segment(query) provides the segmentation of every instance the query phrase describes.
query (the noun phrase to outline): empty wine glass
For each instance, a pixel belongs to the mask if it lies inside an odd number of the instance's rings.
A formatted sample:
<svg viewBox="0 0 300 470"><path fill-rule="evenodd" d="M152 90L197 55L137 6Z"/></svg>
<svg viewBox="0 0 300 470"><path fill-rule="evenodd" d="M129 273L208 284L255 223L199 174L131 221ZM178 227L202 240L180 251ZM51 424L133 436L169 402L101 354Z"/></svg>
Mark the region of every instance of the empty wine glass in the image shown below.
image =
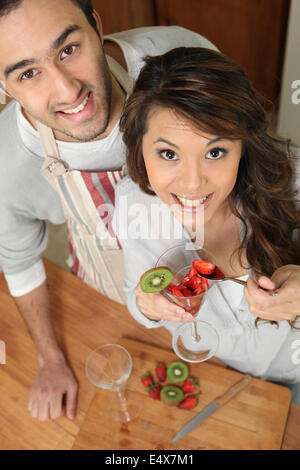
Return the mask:
<svg viewBox="0 0 300 470"><path fill-rule="evenodd" d="M110 410L111 415L116 421L127 422L131 421L132 417L130 406L126 398L125 387L126 382L129 377L132 370L132 359L128 351L120 345L116 344L106 344L98 347L90 354L86 362L86 374L90 382L98 388L111 390L116 392L118 397L117 407Z"/></svg>
<svg viewBox="0 0 300 470"><path fill-rule="evenodd" d="M201 362L205 361L214 355L218 349L219 341L219 337L216 330L207 322L197 319L194 323L183 323L177 328L173 334L172 342L173 348L177 355L182 359L189 362ZM202 247L198 249L194 246L188 246L185 244L180 244L165 251L158 259L156 266L166 266L174 273L174 277L172 281L172 285L179 285L189 272L194 260L198 259L216 264L216 260L210 252ZM206 291L197 295L189 296L180 296L172 294L167 287L161 292L165 297L183 308L192 315L198 315L206 295ZM212 286L213 281L207 280L207 286L208 290Z"/></svg>

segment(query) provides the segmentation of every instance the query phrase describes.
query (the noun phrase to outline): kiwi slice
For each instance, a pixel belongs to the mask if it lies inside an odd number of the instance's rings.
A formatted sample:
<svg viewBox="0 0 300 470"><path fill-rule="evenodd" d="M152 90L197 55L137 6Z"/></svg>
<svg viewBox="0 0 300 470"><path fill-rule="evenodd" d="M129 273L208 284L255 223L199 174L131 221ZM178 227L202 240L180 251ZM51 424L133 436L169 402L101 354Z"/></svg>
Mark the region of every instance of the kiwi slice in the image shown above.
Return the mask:
<svg viewBox="0 0 300 470"><path fill-rule="evenodd" d="M183 399L184 395L183 391L177 386L171 385L167 385L162 388L160 394L161 399L166 405L170 406L174 406L178 405L181 400Z"/></svg>
<svg viewBox="0 0 300 470"><path fill-rule="evenodd" d="M141 276L140 281L140 285L143 292L150 293L159 292L169 285L173 278L173 273L166 267L162 266L162 267L153 268L147 271Z"/></svg>
<svg viewBox="0 0 300 470"><path fill-rule="evenodd" d="M189 373L188 366L184 363L179 361L175 361L168 366L167 371L167 375L168 379L174 383L178 384L182 382L188 377Z"/></svg>

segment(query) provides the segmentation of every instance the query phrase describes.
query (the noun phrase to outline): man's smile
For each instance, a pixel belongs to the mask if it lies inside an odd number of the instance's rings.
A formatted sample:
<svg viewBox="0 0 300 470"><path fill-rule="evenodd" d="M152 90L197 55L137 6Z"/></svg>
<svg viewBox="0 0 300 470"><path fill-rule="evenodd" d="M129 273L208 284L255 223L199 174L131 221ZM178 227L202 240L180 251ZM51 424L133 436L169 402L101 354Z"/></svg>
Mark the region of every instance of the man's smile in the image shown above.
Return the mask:
<svg viewBox="0 0 300 470"><path fill-rule="evenodd" d="M74 121L78 123L83 121L89 118L93 115L95 106L94 104L93 93L89 91L89 93L84 99L80 101L78 105L75 103L72 108L67 108L63 110L57 112L57 114L68 120Z"/></svg>

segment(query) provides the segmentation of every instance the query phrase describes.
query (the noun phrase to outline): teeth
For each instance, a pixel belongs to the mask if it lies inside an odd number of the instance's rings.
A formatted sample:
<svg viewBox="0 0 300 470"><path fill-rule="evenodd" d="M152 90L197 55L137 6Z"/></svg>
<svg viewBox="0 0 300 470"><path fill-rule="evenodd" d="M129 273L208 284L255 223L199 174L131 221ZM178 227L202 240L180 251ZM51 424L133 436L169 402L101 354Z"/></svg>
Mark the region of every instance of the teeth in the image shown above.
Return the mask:
<svg viewBox="0 0 300 470"><path fill-rule="evenodd" d="M208 195L203 198L195 200L192 200L186 199L177 195L178 196L176 196L181 203L186 206L194 207L200 205L198 204L203 204L203 203L208 197Z"/></svg>
<svg viewBox="0 0 300 470"><path fill-rule="evenodd" d="M75 114L83 110L87 104L87 103L89 99L89 94L85 99L77 108L69 110L63 111L61 111L65 113L66 114Z"/></svg>

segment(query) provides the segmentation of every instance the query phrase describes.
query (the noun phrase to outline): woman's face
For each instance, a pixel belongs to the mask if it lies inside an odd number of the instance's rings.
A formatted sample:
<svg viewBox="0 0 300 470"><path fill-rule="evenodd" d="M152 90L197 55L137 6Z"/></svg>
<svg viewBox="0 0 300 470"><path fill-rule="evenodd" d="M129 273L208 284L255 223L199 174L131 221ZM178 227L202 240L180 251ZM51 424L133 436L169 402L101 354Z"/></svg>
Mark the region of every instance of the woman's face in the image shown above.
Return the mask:
<svg viewBox="0 0 300 470"><path fill-rule="evenodd" d="M207 224L213 217L225 214L228 207L228 198L235 186L242 150L242 140L221 139L217 136L203 132L196 128L193 123L171 110L166 108L155 107L150 112L148 118L148 126L142 142L142 150L150 185L157 195L183 224L183 212L195 219L199 213L204 211L204 223Z"/></svg>

